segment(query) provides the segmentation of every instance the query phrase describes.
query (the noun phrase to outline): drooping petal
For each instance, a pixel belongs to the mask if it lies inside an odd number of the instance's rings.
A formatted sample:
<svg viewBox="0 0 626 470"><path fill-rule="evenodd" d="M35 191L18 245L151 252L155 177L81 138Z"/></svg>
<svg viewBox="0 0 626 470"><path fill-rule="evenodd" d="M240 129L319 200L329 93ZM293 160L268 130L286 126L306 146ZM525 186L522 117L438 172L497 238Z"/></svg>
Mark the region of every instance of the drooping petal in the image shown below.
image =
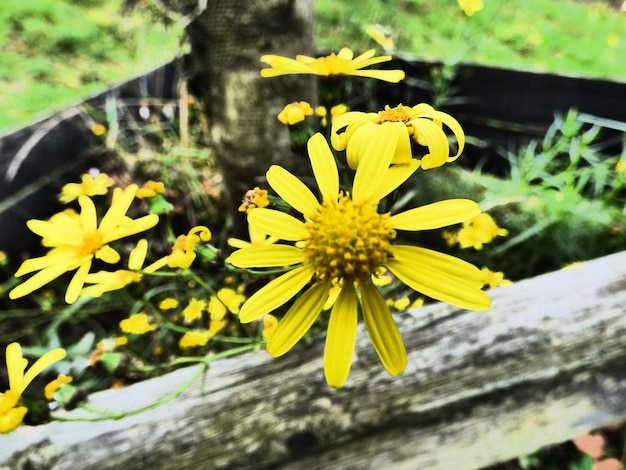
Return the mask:
<svg viewBox="0 0 626 470"><path fill-rule="evenodd" d="M331 284L329 281L319 281L302 294L291 307L276 327L267 344L267 350L273 357L278 357L289 351L302 337L309 329L318 317L326 301Z"/></svg>
<svg viewBox="0 0 626 470"><path fill-rule="evenodd" d="M490 298L485 292L476 287L475 279L468 279L454 275L454 268L449 271L442 270L429 265L415 262L409 263L394 259L388 259L385 265L398 279L413 289L434 299L446 302L459 307L472 310L486 310L490 305Z"/></svg>
<svg viewBox="0 0 626 470"><path fill-rule="evenodd" d="M304 223L298 220L292 216L276 210L264 208L255 208L248 213L248 223L257 229L263 231L269 235L274 236L282 240L295 241L302 240L309 235Z"/></svg>
<svg viewBox="0 0 626 470"><path fill-rule="evenodd" d="M268 267L276 267L293 265L302 262L304 258L302 249L287 245L277 244L265 245L251 246L235 251L229 256L228 261L235 266L241 268Z"/></svg>
<svg viewBox="0 0 626 470"><path fill-rule="evenodd" d="M396 324L384 299L376 288L370 281L361 286L361 305L365 325L373 345L384 367L393 375L397 375L401 373L405 370L407 363L406 351Z"/></svg>
<svg viewBox="0 0 626 470"><path fill-rule="evenodd" d="M314 273L313 269L307 266L303 266L294 269L286 273L271 281L252 295L247 300L242 306L239 313L239 318L242 323L248 323L257 319L279 307L296 295L312 278Z"/></svg>
<svg viewBox="0 0 626 470"><path fill-rule="evenodd" d="M390 224L396 229L413 231L434 229L456 224L469 220L481 213L481 210L477 203L471 200L463 199L450 199L429 204L402 212L391 216L389 220Z"/></svg>
<svg viewBox="0 0 626 470"><path fill-rule="evenodd" d="M421 162L422 169L429 169L441 166L447 162L449 155L449 144L446 136L441 127L429 119L422 118L418 118L412 121L416 136L418 136L418 141L428 146L429 153L422 157Z"/></svg>
<svg viewBox="0 0 626 470"><path fill-rule="evenodd" d="M331 143L334 148L339 151L344 150L349 136L347 132L351 129L357 128L362 124L369 123L376 124L378 115L375 113L351 112L347 112L333 119L331 131ZM344 131L342 130L348 126L350 126Z"/></svg>
<svg viewBox="0 0 626 470"><path fill-rule="evenodd" d="M326 380L331 387L341 387L346 381L350 371L356 341L357 323L357 296L352 283L345 283L334 305L330 316L324 354L324 369Z"/></svg>
<svg viewBox="0 0 626 470"><path fill-rule="evenodd" d="M27 295L61 276L63 274L68 271L67 266L60 264L55 264L43 269L21 284L12 289L9 293L9 299L16 299Z"/></svg>
<svg viewBox="0 0 626 470"><path fill-rule="evenodd" d="M448 158L447 162L451 162L457 159L461 154L464 148L465 142L465 135L463 130L461 126L455 118L445 113L436 110L433 114L433 118L447 125L451 129L457 140L458 144L458 149L457 153L453 156Z"/></svg>
<svg viewBox="0 0 626 470"><path fill-rule="evenodd" d="M410 163L393 165L387 170L386 175L382 182L377 189L371 196L371 200L380 200L399 187L403 183L419 168L420 164L419 160L411 159Z"/></svg>
<svg viewBox="0 0 626 470"><path fill-rule="evenodd" d="M377 202L372 200L372 196L381 184L385 177L395 150L397 139L397 133L387 133L381 126L377 126L371 137L372 141L371 149L362 158L356 172L353 185L353 200L357 201L364 199L370 202Z"/></svg>
<svg viewBox="0 0 626 470"><path fill-rule="evenodd" d="M393 164L405 164L411 162L412 158L411 141L405 123L401 122L385 122L380 125L384 128L393 128L398 137L397 143L394 155L391 162Z"/></svg>
<svg viewBox="0 0 626 470"><path fill-rule="evenodd" d="M66 292L65 299L66 303L71 304L77 300L84 285L87 276L91 267L91 260L89 262L82 264L78 269L71 280L69 284Z"/></svg>
<svg viewBox="0 0 626 470"><path fill-rule="evenodd" d="M282 167L276 165L272 165L266 174L268 182L281 198L299 212L306 215L313 213L319 205L319 203L314 195L306 185L298 178Z"/></svg>
<svg viewBox="0 0 626 470"><path fill-rule="evenodd" d="M35 362L28 370L24 376L21 386L21 390L20 393L22 393L26 387L30 384L35 377L41 373L44 369L66 357L66 351L61 348L57 348L46 353Z"/></svg>
<svg viewBox="0 0 626 470"><path fill-rule="evenodd" d="M339 190L339 176L336 162L325 138L319 133L317 133L309 139L307 146L313 172L324 201L336 201Z"/></svg>

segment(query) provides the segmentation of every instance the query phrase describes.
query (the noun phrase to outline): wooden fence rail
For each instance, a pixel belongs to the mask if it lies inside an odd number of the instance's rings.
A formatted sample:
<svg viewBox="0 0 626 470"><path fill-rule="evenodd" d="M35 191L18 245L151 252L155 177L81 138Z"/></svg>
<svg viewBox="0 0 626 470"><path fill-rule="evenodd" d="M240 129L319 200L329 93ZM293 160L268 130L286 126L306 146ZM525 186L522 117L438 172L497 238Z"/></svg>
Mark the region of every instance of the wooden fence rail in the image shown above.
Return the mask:
<svg viewBox="0 0 626 470"><path fill-rule="evenodd" d="M397 316L409 355L409 367L401 377L390 377L379 363L364 331L360 330L352 373L345 387L336 391L325 384L322 369L323 339L297 348L282 359L272 359L263 351L215 362L205 375L200 375L179 397L156 409L115 420L95 422L56 422L36 427L24 426L0 439L0 469L176 469L219 468L326 469L331 468L476 469L521 455L626 417L626 251L492 291L493 305L488 312L473 312L439 304ZM90 397L89 406L110 411L135 410L169 394L199 373L195 366L121 389L101 392ZM81 409L65 413L65 417L93 416Z"/></svg>

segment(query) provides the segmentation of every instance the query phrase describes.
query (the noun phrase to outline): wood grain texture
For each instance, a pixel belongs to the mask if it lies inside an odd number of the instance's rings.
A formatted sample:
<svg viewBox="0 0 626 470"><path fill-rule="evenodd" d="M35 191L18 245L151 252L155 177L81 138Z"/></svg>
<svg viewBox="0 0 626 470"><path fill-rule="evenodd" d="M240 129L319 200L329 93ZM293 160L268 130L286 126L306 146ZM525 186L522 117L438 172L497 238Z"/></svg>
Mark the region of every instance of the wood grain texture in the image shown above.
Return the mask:
<svg viewBox="0 0 626 470"><path fill-rule="evenodd" d="M626 418L626 315L626 253L619 253L492 291L493 307L485 312L471 312L440 304L396 316L409 354L409 365L403 376L391 377L382 367L361 327L351 376L343 389L331 389L324 382L322 364L323 338L308 346L299 346L281 359L273 359L262 351L216 362L179 397L158 409L120 419L91 423L54 422L40 427L22 427L0 438L0 469L135 469L152 468L325 469L330 468L475 469L533 451L544 445L560 442L599 426ZM96 408L119 411L136 409L170 393L199 371L195 366L118 390L91 395L89 404ZM84 410L65 412L68 417L90 416Z"/></svg>

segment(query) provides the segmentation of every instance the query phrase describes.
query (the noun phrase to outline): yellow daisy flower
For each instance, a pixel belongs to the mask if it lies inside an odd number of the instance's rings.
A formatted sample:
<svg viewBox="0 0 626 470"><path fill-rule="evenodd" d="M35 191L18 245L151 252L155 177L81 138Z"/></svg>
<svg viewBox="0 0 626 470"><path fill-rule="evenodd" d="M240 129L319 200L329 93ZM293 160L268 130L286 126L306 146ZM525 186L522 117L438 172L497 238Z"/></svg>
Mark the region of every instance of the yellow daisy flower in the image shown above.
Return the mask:
<svg viewBox="0 0 626 470"><path fill-rule="evenodd" d="M154 330L158 327L150 322L150 317L145 313L137 313L132 315L128 318L120 321L119 325L121 330L125 333L136 334L140 335Z"/></svg>
<svg viewBox="0 0 626 470"><path fill-rule="evenodd" d="M159 194L165 194L165 187L163 182L157 182L152 180L148 180L137 192L136 198L143 199L153 197Z"/></svg>
<svg viewBox="0 0 626 470"><path fill-rule="evenodd" d="M289 125L293 125L304 121L307 116L313 115L313 110L310 103L303 101L288 104L284 108L278 115L278 119L281 123Z"/></svg>
<svg viewBox="0 0 626 470"><path fill-rule="evenodd" d="M347 75L373 78L389 82L396 83L404 78L405 74L402 70L362 70L367 67L391 60L391 56L384 56L374 57L375 49L370 50L354 58L353 52L347 48L342 48L338 54L333 53L328 56L316 58L300 55L294 59L273 55L263 55L260 60L271 66L261 70L261 74L264 78L290 74L311 74L321 76Z"/></svg>
<svg viewBox="0 0 626 470"><path fill-rule="evenodd" d="M164 311L176 308L176 306L177 308L179 303L177 299L171 298L170 299L169 297L164 299L159 303L158 308Z"/></svg>
<svg viewBox="0 0 626 470"><path fill-rule="evenodd" d="M207 306L207 302L203 300L199 300L192 296L187 306L182 312L185 323L190 323L201 318L203 312Z"/></svg>
<svg viewBox="0 0 626 470"><path fill-rule="evenodd" d="M429 152L418 160L422 169L429 169L441 166L458 158L463 150L465 142L464 133L459 123L452 116L436 110L427 104L422 103L412 107L406 107L401 104L394 108L386 106L384 110L377 113L349 112L337 117L333 122L331 130L331 144L337 150L345 150L348 163L352 169L356 169L363 156L368 153L373 141L372 130L377 129L383 129L385 138L392 135L396 136L397 143L391 163L409 163L413 157L411 146L411 139L423 146L427 146ZM458 150L454 156L450 156L450 150L447 137L442 128L442 124L446 124L452 131L458 142Z"/></svg>
<svg viewBox="0 0 626 470"><path fill-rule="evenodd" d="M42 237L42 245L51 248L45 256L29 259L23 262L14 276L18 277L36 271L40 271L12 290L9 294L10 299L14 299L25 296L69 271L76 271L66 291L65 299L66 303L72 303L78 298L94 258L112 264L120 260L120 254L108 244L114 241L145 231L155 226L158 222L158 215L152 214L134 220L125 215L135 197L137 185L129 185L124 191L117 187L114 191L111 206L98 224L95 205L89 197L82 195L77 198L82 211L78 214L71 210L56 214L47 221L39 220L30 220L26 223L30 230Z"/></svg>
<svg viewBox="0 0 626 470"><path fill-rule="evenodd" d="M282 167L272 165L266 175L269 183L279 196L304 216L304 221L285 213L270 209L255 209L248 214L249 224L295 245L280 244L253 246L235 251L229 258L230 263L241 268L274 267L290 266L291 270L274 279L251 296L240 309L240 320L245 323L261 318L284 304L297 294L313 279L313 285L300 295L279 323L268 341L267 351L275 357L283 355L297 343L315 321L322 310L333 285L339 285L341 290L331 310L324 359L325 376L330 386L341 387L348 376L355 344L358 304L374 347L386 369L395 376L406 368L406 353L396 325L384 299L370 279L385 267L402 282L426 295L461 307L480 310L488 308L491 299L482 291L481 273L476 267L462 260L424 248L395 244L396 230L428 230L462 222L481 213L477 204L469 200L446 200L396 214L376 212L380 200L403 182L408 176L389 167L396 145L396 135L373 140L371 152L380 158L366 158L356 170L351 195L340 191L338 171L332 152L321 134L316 134L307 142L312 169L322 197L321 203L303 182Z"/></svg>
<svg viewBox="0 0 626 470"><path fill-rule="evenodd" d="M76 199L82 195L87 196L104 195L108 193L108 188L114 184L114 180L104 173L100 173L95 178L88 174L83 174L81 178L81 183L69 183L63 186L62 190L58 197L59 201L63 203L68 203Z"/></svg>
<svg viewBox="0 0 626 470"><path fill-rule="evenodd" d="M18 427L21 423L27 411L26 407L18 406L21 395L36 376L40 374L43 370L66 356L66 350L59 348L48 352L41 357L25 372L29 361L23 357L21 347L19 343L15 342L10 344L6 347L6 363L10 389L0 394L0 433L7 433Z"/></svg>

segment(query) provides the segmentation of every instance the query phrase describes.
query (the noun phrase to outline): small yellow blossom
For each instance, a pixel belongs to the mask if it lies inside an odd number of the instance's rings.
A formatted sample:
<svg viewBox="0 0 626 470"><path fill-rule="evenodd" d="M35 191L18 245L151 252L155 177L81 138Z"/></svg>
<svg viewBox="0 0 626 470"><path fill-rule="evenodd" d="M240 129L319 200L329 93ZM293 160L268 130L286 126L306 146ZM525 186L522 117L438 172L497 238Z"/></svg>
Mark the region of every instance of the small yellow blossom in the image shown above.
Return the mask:
<svg viewBox="0 0 626 470"><path fill-rule="evenodd" d="M202 317L202 313L207 306L207 302L203 300L199 300L195 298L191 298L188 304L185 308L182 313L184 318L184 323L189 323L199 319Z"/></svg>
<svg viewBox="0 0 626 470"><path fill-rule="evenodd" d="M492 217L486 213L482 213L471 220L464 222L462 227L456 235L456 240L462 249L472 247L477 250L482 249L483 245L491 242L496 236L508 236L508 230L498 227Z"/></svg>
<svg viewBox="0 0 626 470"><path fill-rule="evenodd" d="M459 5L467 16L471 16L475 13L483 9L484 6L482 0L458 0Z"/></svg>
<svg viewBox="0 0 626 470"><path fill-rule="evenodd" d="M258 207L267 207L270 203L267 196L269 191L256 187L255 188L247 191L244 196L242 200L242 204L239 206L238 211L247 213L251 210Z"/></svg>
<svg viewBox="0 0 626 470"><path fill-rule="evenodd" d="M118 263L120 255L109 243L147 230L155 226L159 219L157 215L153 214L134 219L129 218L126 214L135 196L137 189L137 185L130 185L124 191L117 187L114 191L111 206L98 224L96 208L92 200L88 196L80 195L78 201L81 208L80 214L70 210L53 215L49 220L29 220L27 224L30 230L42 237L42 245L51 249L44 256L25 260L16 273L16 277L36 271L40 271L10 291L9 296L12 300L25 296L69 271L76 271L68 286L65 297L66 303L73 303L79 296L95 258L110 264Z"/></svg>
<svg viewBox="0 0 626 470"><path fill-rule="evenodd" d="M223 320L211 319L209 325L209 330L208 328L207 333L211 339L211 337L212 337L224 328L228 323L226 320Z"/></svg>
<svg viewBox="0 0 626 470"><path fill-rule="evenodd" d="M331 119L331 123L338 117L348 112L349 108L346 104L342 103L331 107L330 112ZM318 106L315 110L315 115L321 118L321 125L326 128L327 122L327 112L326 107L322 106Z"/></svg>
<svg viewBox="0 0 626 470"><path fill-rule="evenodd" d="M6 348L6 363L9 382L9 389L0 394L0 433L7 433L18 427L22 422L27 411L26 407L18 406L22 394L35 377L40 374L43 370L66 356L66 350L59 348L48 352L40 358L26 371L25 370L28 365L28 360L23 357L21 346L15 342L10 344Z"/></svg>
<svg viewBox="0 0 626 470"><path fill-rule="evenodd" d="M165 187L163 182L157 182L150 180L145 183L143 187L139 188L136 195L137 198L142 199L153 197L157 194L163 194L165 191Z"/></svg>
<svg viewBox="0 0 626 470"><path fill-rule="evenodd" d="M115 338L106 338L98 342L94 351L92 351L89 357L88 362L89 366L93 367L100 361L102 354L114 351L118 346L122 346L128 344L128 338L125 336L120 336Z"/></svg>
<svg viewBox="0 0 626 470"><path fill-rule="evenodd" d="M365 77L396 83L403 79L405 75L402 70L362 70L367 67L391 60L391 56L374 57L375 53L374 48L354 58L353 52L347 48L342 48L338 54L333 53L328 56L316 58L300 55L294 59L273 55L263 55L260 60L271 66L261 70L261 74L264 78L290 74L311 74L324 77L340 75L347 75Z"/></svg>
<svg viewBox="0 0 626 470"><path fill-rule="evenodd" d="M333 122L331 132L331 144L337 151L345 150L349 168L356 169L365 154L378 158L370 150L375 140L392 140L396 143L390 164L416 164L423 169L432 169L453 161L459 157L465 145L465 135L459 123L452 116L436 110L427 104L422 103L412 107L407 107L400 104L394 108L387 107L378 113L348 112L336 118ZM442 128L442 123L451 129L458 143L458 149L455 155L450 156L450 148L447 137ZM416 161L412 160L413 156L411 142L427 147L429 152Z"/></svg>
<svg viewBox="0 0 626 470"><path fill-rule="evenodd" d="M481 270L482 275L484 284L492 288L500 286L506 286L512 284L512 282L504 277L504 272L494 272L484 266Z"/></svg>
<svg viewBox="0 0 626 470"><path fill-rule="evenodd" d="M610 32L612 33L609 33L606 39L608 46L612 48L616 47L619 43L620 40L619 35L614 32Z"/></svg>
<svg viewBox="0 0 626 470"><path fill-rule="evenodd" d="M179 304L178 300L173 298L165 298L159 303L158 308L164 311L176 308Z"/></svg>
<svg viewBox="0 0 626 470"><path fill-rule="evenodd" d="M268 340L273 333L278 323L278 319L274 315L268 314L263 317L263 328L262 335L263 339Z"/></svg>
<svg viewBox="0 0 626 470"><path fill-rule="evenodd" d="M302 101L288 104L284 108L278 115L278 119L281 123L289 125L293 125L301 122L305 120L306 116L310 116L313 114L313 110L308 102Z"/></svg>
<svg viewBox="0 0 626 470"><path fill-rule="evenodd" d="M153 331L158 327L155 325L150 323L150 319L146 313L137 313L132 315L127 319L120 321L119 325L121 329L124 333L135 334L144 334L151 331Z"/></svg>
<svg viewBox="0 0 626 470"><path fill-rule="evenodd" d="M93 134L97 136L101 136L105 134L107 129L104 125L98 123L91 125L91 130Z"/></svg>
<svg viewBox="0 0 626 470"><path fill-rule="evenodd" d="M104 173L100 173L94 178L89 174L83 174L81 178L82 182L80 183L69 183L62 187L62 191L58 197L59 201L63 203L68 203L76 199L80 196L88 196L88 197L107 194L108 188L114 184L114 180Z"/></svg>
<svg viewBox="0 0 626 470"><path fill-rule="evenodd" d="M184 269L189 268L196 257L195 249L195 245L201 241L206 242L210 241L212 236L210 230L204 226L196 226L191 229L187 235L182 235L178 236L172 248L172 253L161 260L154 263L149 267L145 269L151 271L158 269L161 265L166 263L171 268L180 268Z"/></svg>
<svg viewBox="0 0 626 470"><path fill-rule="evenodd" d="M55 392L63 385L71 383L73 381L73 377L62 374L59 374L56 379L53 380L47 384L44 389L44 393L47 400L52 400Z"/></svg>
<svg viewBox="0 0 626 470"><path fill-rule="evenodd" d="M194 347L202 346L206 345L210 338L210 335L205 331L192 331L184 334L179 341L179 347L182 349Z"/></svg>
<svg viewBox="0 0 626 470"><path fill-rule="evenodd" d="M403 311L407 309L410 305L411 303L409 297L405 296L399 299L398 299L393 302L393 306L396 310Z"/></svg>

